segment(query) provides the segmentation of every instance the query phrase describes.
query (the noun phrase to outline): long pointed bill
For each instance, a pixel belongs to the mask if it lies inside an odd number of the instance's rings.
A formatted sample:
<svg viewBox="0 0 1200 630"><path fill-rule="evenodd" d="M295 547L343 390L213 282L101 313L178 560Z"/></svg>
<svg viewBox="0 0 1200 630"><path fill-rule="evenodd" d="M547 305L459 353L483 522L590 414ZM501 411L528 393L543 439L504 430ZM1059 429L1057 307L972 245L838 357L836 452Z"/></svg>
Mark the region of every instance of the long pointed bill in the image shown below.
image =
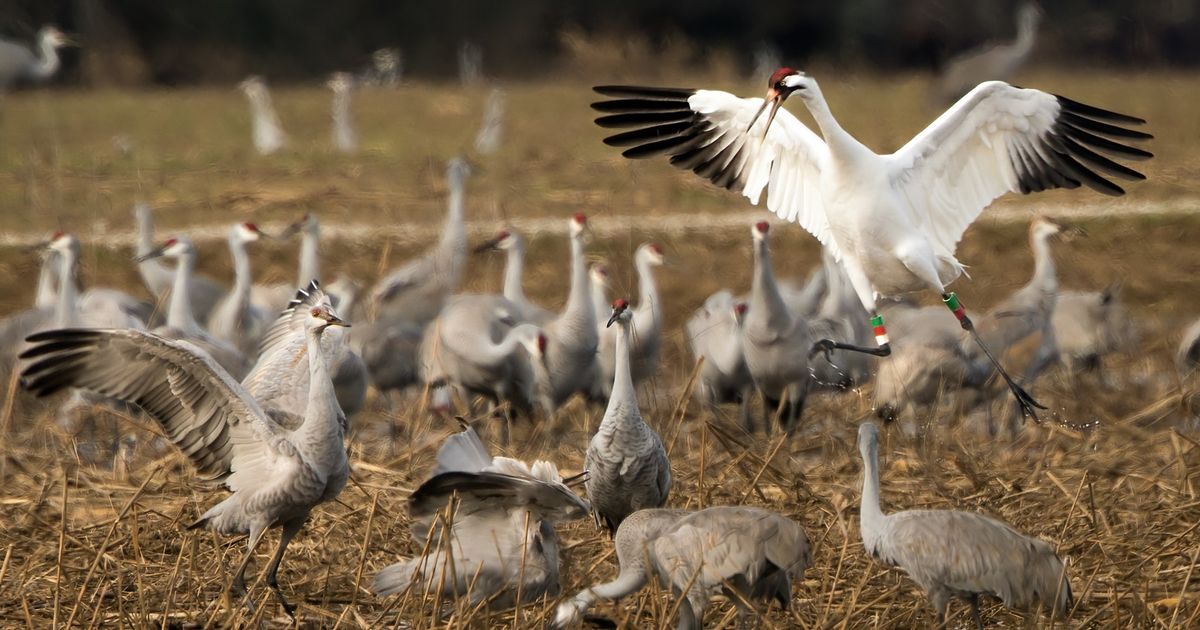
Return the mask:
<svg viewBox="0 0 1200 630"><path fill-rule="evenodd" d="M480 244L473 249L473 253L478 254L498 249L499 239L490 239Z"/></svg>
<svg viewBox="0 0 1200 630"><path fill-rule="evenodd" d="M614 310L611 315L606 325L606 328L610 328L619 318L622 311Z"/></svg>
<svg viewBox="0 0 1200 630"><path fill-rule="evenodd" d="M329 326L335 326L348 328L352 326L350 323L340 318L335 315L329 314L326 319Z"/></svg>
<svg viewBox="0 0 1200 630"><path fill-rule="evenodd" d="M770 88L762 104L755 114L747 128L747 133L752 129L754 125L766 109L770 106L770 111L768 117L766 126L764 127L763 136L765 138L768 131L779 108L783 104L783 99L781 94L773 88Z"/></svg>
<svg viewBox="0 0 1200 630"><path fill-rule="evenodd" d="M157 248L143 255L134 257L134 262L138 263L157 258L162 256L167 248L165 245Z"/></svg>

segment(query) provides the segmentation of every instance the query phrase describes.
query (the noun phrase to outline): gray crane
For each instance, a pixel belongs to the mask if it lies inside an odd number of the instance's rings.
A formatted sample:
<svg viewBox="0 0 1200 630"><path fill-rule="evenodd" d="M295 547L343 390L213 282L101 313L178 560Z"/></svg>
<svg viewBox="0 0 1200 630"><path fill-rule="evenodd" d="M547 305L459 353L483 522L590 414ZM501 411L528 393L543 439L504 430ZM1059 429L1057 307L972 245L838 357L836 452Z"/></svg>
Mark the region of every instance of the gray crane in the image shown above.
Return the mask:
<svg viewBox="0 0 1200 630"><path fill-rule="evenodd" d="M358 137L354 127L351 109L351 94L354 88L354 80L351 74L344 72L335 72L328 79L325 84L332 92L331 114L332 122L331 139L334 147L340 152L349 154L358 151Z"/></svg>
<svg viewBox="0 0 1200 630"><path fill-rule="evenodd" d="M1017 38L1010 43L988 45L968 51L950 61L936 82L936 97L940 105L948 105L961 97L982 82L993 80L1005 81L1022 67L1032 54L1042 14L1040 7L1035 2L1027 2L1021 5L1017 15Z"/></svg>
<svg viewBox="0 0 1200 630"><path fill-rule="evenodd" d="M202 323L207 322L209 315L218 302L227 292L226 288L211 278L201 274L193 274L190 285L191 291L190 300L195 320ZM166 302L175 280L175 271L156 258L143 258L137 264L138 270L147 289L161 304ZM144 257L156 248L151 207L144 203L137 203L134 208L137 231L136 257Z"/></svg>
<svg viewBox="0 0 1200 630"><path fill-rule="evenodd" d="M211 335L235 347L244 355L250 357L257 356L259 339L271 321L270 311L251 304L251 295L253 284L250 262L247 245L260 239L265 234L253 223L246 222L233 225L228 233L228 244L232 258L235 277L232 289L217 303L209 317L208 328Z"/></svg>
<svg viewBox="0 0 1200 630"><path fill-rule="evenodd" d="M502 295L516 305L521 311L522 318L537 324L546 324L555 318L555 313L532 302L525 295L523 287L523 273L526 248L525 240L520 233L511 228L506 228L501 230L491 239L482 243L475 248L476 253L494 250L502 251L506 253L502 291Z"/></svg>
<svg viewBox="0 0 1200 630"><path fill-rule="evenodd" d="M662 248L656 243L642 243L634 253L634 263L638 278L639 298L637 306L633 308L631 351L631 374L636 385L653 377L658 369L662 338L663 311L653 268L664 265L665 260ZM603 400L609 396L614 379L616 360L616 331L610 327L601 332L599 351L597 358L598 369L592 399ZM597 313L598 320L604 316Z"/></svg>
<svg viewBox="0 0 1200 630"><path fill-rule="evenodd" d="M522 461L501 457L492 458L474 431L468 427L463 432L450 436L439 450L435 472L408 499L412 538L416 546L428 548L428 553L383 568L375 577L372 588L379 596L406 592L415 588L426 594L437 592L454 597L466 597L472 606L484 601L492 609L504 609L559 593L559 546L554 524L586 516L588 506L569 487L583 475L563 480L555 464L537 460L531 467ZM454 497L458 499L452 515L446 513Z"/></svg>
<svg viewBox="0 0 1200 630"><path fill-rule="evenodd" d="M695 391L696 398L715 412L717 405L731 402L739 404L741 421L748 431L753 431L749 405L753 389L753 381L746 366L742 345L742 325L748 307L746 303L735 299L728 290L720 290L707 298L702 306L696 309L685 325L685 333L692 353L696 360L703 360Z"/></svg>
<svg viewBox="0 0 1200 630"><path fill-rule="evenodd" d="M597 353L599 342L596 317L593 309L588 265L585 256L585 241L589 234L586 214L577 213L569 220L568 229L570 244L570 286L567 300L562 311L543 326L548 342L545 352L545 370L539 386L548 398L552 408L556 409L576 393L587 395L594 385Z"/></svg>
<svg viewBox="0 0 1200 630"><path fill-rule="evenodd" d="M1064 616L1072 605L1073 597L1063 561L1046 541L1023 535L1004 522L982 514L947 510L911 510L884 515L881 509L878 461L878 430L872 422L861 424L858 434L858 447L864 463L864 478L860 510L862 543L867 554L886 565L900 568L926 592L937 615L939 625L945 627L947 606L951 598L956 596L968 601L977 627L983 628L978 605L980 595L997 597L1008 607L1021 610L1040 608Z"/></svg>
<svg viewBox="0 0 1200 630"><path fill-rule="evenodd" d="M151 333L131 330L56 330L35 334L28 339L34 345L21 355L31 363L22 372L22 385L42 397L65 387L76 387L133 404L152 416L200 474L222 480L233 493L200 516L189 528L207 527L222 534L248 534L248 549L235 573L231 589L237 597L246 594L244 572L266 530L281 527L280 543L267 568L266 582L286 612L292 616L295 610L279 589L276 574L290 540L301 530L313 507L337 497L350 477L342 425L321 340L327 328L344 324L326 304L309 310L305 324L310 388L302 419L292 421L293 430L272 418L236 380L207 355L186 342L173 341Z"/></svg>
<svg viewBox="0 0 1200 630"><path fill-rule="evenodd" d="M589 276L591 292L591 301L596 322L598 338L602 339L607 330L606 318L611 311L610 301L608 297L609 281L609 274L607 265L601 262L591 264L589 268Z"/></svg>
<svg viewBox="0 0 1200 630"><path fill-rule="evenodd" d="M669 495L672 480L669 460L660 437L643 419L640 413L631 372L631 331L633 315L625 299L614 301L607 327L617 323L616 370L606 411L595 435L591 438L585 459L585 469L589 473L585 488L597 523L613 534L627 516L639 510L664 506Z"/></svg>
<svg viewBox="0 0 1200 630"><path fill-rule="evenodd" d="M311 310L321 308L334 309L333 301L314 279L305 287L298 290L295 297L266 331L262 338L257 362L241 383L263 407L269 409L281 409L295 415L302 415L308 399L309 383L308 358L304 325ZM344 417L353 417L364 405L368 381L367 371L363 361L348 345L342 327L327 330L322 336L321 341L337 400Z"/></svg>
<svg viewBox="0 0 1200 630"><path fill-rule="evenodd" d="M888 422L900 419L906 411L929 408L944 399L947 393L958 391L967 379L968 360L962 344L961 329L951 313L941 306L917 307L905 304L884 306L883 312L888 322L888 328L896 336L891 343L892 354L881 359L874 380L875 411L878 418Z"/></svg>
<svg viewBox="0 0 1200 630"><path fill-rule="evenodd" d="M448 298L457 290L466 261L467 245L464 217L465 184L470 172L467 162L460 158L453 158L446 169L449 188L448 211L438 244L422 255L390 273L378 282L372 292L372 297L377 306L378 318L401 318L421 326L435 319Z"/></svg>
<svg viewBox="0 0 1200 630"><path fill-rule="evenodd" d="M185 341L208 354L227 372L235 379L241 379L247 374L252 364L250 360L234 346L209 334L196 322L191 305L191 278L196 262L196 252L191 240L183 236L168 238L161 246L134 260L139 261L165 256L176 259L175 279L168 305L166 324L154 330L155 334L171 340Z"/></svg>
<svg viewBox="0 0 1200 630"><path fill-rule="evenodd" d="M811 381L807 348L812 347L813 337L806 321L791 314L779 294L770 258L769 243L769 224L763 220L753 225L754 269L749 308L742 330L743 351L748 369L763 402L762 417L764 431L770 434L772 417L779 411L781 426L790 434L795 430L801 417Z"/></svg>
<svg viewBox="0 0 1200 630"><path fill-rule="evenodd" d="M1053 317L1054 337L1058 359L1072 373L1083 371L1099 371L1104 357L1133 347L1137 334L1137 328L1119 298L1119 285L1113 284L1100 291L1061 291L1058 296Z"/></svg>
<svg viewBox="0 0 1200 630"><path fill-rule="evenodd" d="M819 301L817 310L807 316L788 305L793 317L807 320L813 338L850 339L859 345L869 343L868 332L863 326L854 324L870 318L857 297L844 270L837 261L829 248L823 248L821 272L818 277L822 278L825 290ZM834 349L829 352L827 361L814 362L811 366L814 385L840 390L844 390L869 378L870 368L865 354ZM814 283L811 279L806 289Z"/></svg>
<svg viewBox="0 0 1200 630"><path fill-rule="evenodd" d="M507 102L507 96L504 90L498 87L491 90L485 103L485 107L481 125L474 142L475 149L481 155L489 155L498 151L503 140L505 111Z"/></svg>
<svg viewBox="0 0 1200 630"><path fill-rule="evenodd" d="M264 155L273 154L288 145L288 138L283 130L275 110L265 81L261 76L253 75L240 82L239 87L246 96L251 107L253 142L255 148L258 153Z"/></svg>
<svg viewBox="0 0 1200 630"><path fill-rule="evenodd" d="M737 604L741 617L746 613L743 602L754 600L776 600L785 611L790 605L792 580L801 578L812 560L808 537L798 523L775 512L755 507L730 507L720 506L693 512L683 510L651 509L636 512L624 521L614 537L620 573L613 581L589 587L559 605L552 627L561 628L578 623L588 608L599 599L619 599L640 590L651 576L655 576L680 598L678 630L700 630L708 600L722 592Z"/></svg>
<svg viewBox="0 0 1200 630"><path fill-rule="evenodd" d="M39 82L46 81L58 71L61 65L58 49L76 44L55 26L42 26L37 35L37 54L23 44L7 40L0 40L0 93L20 81L32 81Z"/></svg>
<svg viewBox="0 0 1200 630"><path fill-rule="evenodd" d="M298 289L304 287L313 279L321 280L320 249L320 221L314 213L308 212L285 228L278 236L278 240L286 240L297 234L301 234L301 243L298 252L298 271L296 284L282 283L270 285L252 285L250 293L250 302L256 308L265 313L274 313L287 307ZM335 298L334 303L343 316L349 315L349 309ZM332 291L326 289L326 293L333 295Z"/></svg>
<svg viewBox="0 0 1200 630"><path fill-rule="evenodd" d="M420 349L421 371L425 384L434 388L449 386L468 399L477 395L485 398L494 413L502 403L508 403L501 418L501 442L507 446L512 412L530 415L535 407L539 407L548 415L553 407L538 393L536 385L543 363L548 340L540 327L517 319L518 309L502 296L465 294L454 297L436 320L426 327Z"/></svg>

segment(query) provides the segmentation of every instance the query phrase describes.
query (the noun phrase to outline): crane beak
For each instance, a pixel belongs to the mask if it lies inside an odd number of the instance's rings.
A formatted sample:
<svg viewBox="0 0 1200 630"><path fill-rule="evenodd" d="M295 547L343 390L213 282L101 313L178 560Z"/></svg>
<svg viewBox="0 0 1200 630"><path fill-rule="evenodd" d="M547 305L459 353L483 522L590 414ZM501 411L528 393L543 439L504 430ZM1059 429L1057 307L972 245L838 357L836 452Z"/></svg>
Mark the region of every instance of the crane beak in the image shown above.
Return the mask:
<svg viewBox="0 0 1200 630"><path fill-rule="evenodd" d="M493 238L481 243L472 250L474 254L478 254L486 252L498 250L499 239Z"/></svg>
<svg viewBox="0 0 1200 630"><path fill-rule="evenodd" d="M301 221L297 221L290 224L274 238L280 240L285 240L300 232L303 226L304 221L302 219ZM266 237L266 233L262 234Z"/></svg>
<svg viewBox="0 0 1200 630"><path fill-rule="evenodd" d="M616 310L614 309L608 321L607 320L606 328L610 328L619 318L624 311L622 310Z"/></svg>
<svg viewBox="0 0 1200 630"><path fill-rule="evenodd" d="M165 253L166 246L161 246L143 255L134 257L134 262L139 263L160 257Z"/></svg>
<svg viewBox="0 0 1200 630"><path fill-rule="evenodd" d="M331 313L328 313L325 318L328 326L335 326L348 328L352 326L350 323Z"/></svg>
<svg viewBox="0 0 1200 630"><path fill-rule="evenodd" d="M763 138L765 138L776 115L784 100L784 95L773 88L769 88L765 99L748 126L746 130L748 134L757 121L769 105L770 109L766 125L763 131Z"/></svg>

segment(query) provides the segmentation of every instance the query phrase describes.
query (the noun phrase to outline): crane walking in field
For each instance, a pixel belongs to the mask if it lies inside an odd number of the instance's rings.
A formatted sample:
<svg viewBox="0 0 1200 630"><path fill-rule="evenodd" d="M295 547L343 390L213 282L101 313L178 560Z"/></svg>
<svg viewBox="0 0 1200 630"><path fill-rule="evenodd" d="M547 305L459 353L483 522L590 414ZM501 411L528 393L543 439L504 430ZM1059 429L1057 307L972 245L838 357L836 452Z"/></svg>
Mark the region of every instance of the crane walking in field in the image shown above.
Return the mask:
<svg viewBox="0 0 1200 630"><path fill-rule="evenodd" d="M958 297L945 287L965 271L954 252L965 230L993 200L1007 193L1087 186L1111 196L1125 193L1104 175L1137 181L1145 176L1100 153L1131 159L1151 158L1153 154L1111 139L1144 140L1153 136L1127 127L1144 123L1142 119L1120 114L1033 89L1022 89L995 80L980 84L893 155L877 155L840 127L811 75L783 67L770 76L766 99L743 99L722 91L601 85L594 90L610 98L591 105L604 114L595 121L600 127L632 129L606 138L606 144L627 148L622 155L634 159L666 154L671 163L758 203L766 190L766 207L781 217L801 224L842 263L876 333L877 348L821 338L813 345L813 353L841 349L886 356L891 348L875 298L923 290L936 290L965 330L975 331ZM790 95L797 94L815 119L823 139L780 106ZM989 357L1028 416L1041 406L1014 382L994 358Z"/></svg>
<svg viewBox="0 0 1200 630"><path fill-rule="evenodd" d="M680 599L678 630L701 630L706 605L713 596L724 593L739 607L739 618L747 613L744 603L753 600L776 600L785 611L790 605L792 580L801 578L812 560L808 537L798 523L775 512L755 507L712 507L695 512L669 509L647 509L633 513L620 525L614 540L620 569L617 577L609 582L588 587L559 605L552 627L560 629L579 622L589 607L599 599L619 599L640 590L651 576L655 576Z"/></svg>
<svg viewBox="0 0 1200 630"><path fill-rule="evenodd" d="M449 437L438 452L435 472L408 499L413 542L430 550L425 554L385 567L375 577L372 588L378 595L403 593L415 587L428 594L438 592L455 597L467 597L471 605L486 601L491 608L504 609L548 595L557 595L560 589L558 537L553 527L558 522L585 517L589 506L569 488L584 475L563 479L554 463L536 460L532 466L518 460L490 455L472 428ZM454 513L438 518L449 508Z"/></svg>
<svg viewBox="0 0 1200 630"><path fill-rule="evenodd" d="M632 309L631 370L634 383L638 384L653 377L657 371L663 335L662 331L663 307L654 274L654 267L662 266L665 260L662 248L657 243L643 243L636 250L634 256L635 268L638 276L639 298L637 306ZM614 380L616 360L615 352L617 331L608 326L600 331L600 344L597 359L598 369L591 397L596 400L604 400L610 393ZM597 321L602 321L608 310L597 312Z"/></svg>
<svg viewBox="0 0 1200 630"><path fill-rule="evenodd" d="M332 125L332 133L331 138L336 149L343 153L354 153L358 148L358 139L353 124L353 119L351 109L351 94L354 87L354 79L348 72L334 72L325 84L331 91L333 95L331 109Z"/></svg>
<svg viewBox="0 0 1200 630"><path fill-rule="evenodd" d="M666 503L671 485L670 463L660 437L642 418L639 409L630 368L632 313L624 298L614 301L608 326L617 325L616 364L614 382L603 419L587 450L584 468L590 472L585 486L597 522L612 534L628 515L641 509L662 507Z"/></svg>
<svg viewBox="0 0 1200 630"><path fill-rule="evenodd" d="M862 543L867 554L887 565L901 568L926 592L937 614L939 626L945 627L947 605L952 596L957 596L969 602L976 625L982 628L978 605L979 595L997 596L1008 607L1023 610L1038 608L1064 615L1072 605L1073 597L1063 562L1046 541L1023 535L1004 522L981 514L947 510L911 510L886 515L881 511L878 460L878 429L870 422L861 425L858 434L858 447L864 463L864 479L860 510Z"/></svg>
<svg viewBox="0 0 1200 630"><path fill-rule="evenodd" d="M261 76L253 75L240 82L239 87L248 99L251 109L253 132L253 143L257 152L263 155L268 155L276 152L286 146L288 142L287 136L283 130L273 105L265 80Z"/></svg>
<svg viewBox="0 0 1200 630"><path fill-rule="evenodd" d="M55 26L44 26L38 32L37 41L38 57L33 51L21 44L6 40L0 40L0 93L14 83L21 80L46 81L59 70L61 63L57 49L76 44Z"/></svg>
<svg viewBox="0 0 1200 630"><path fill-rule="evenodd" d="M42 397L66 387L75 387L131 403L155 419L166 434L191 461L199 474L223 480L233 494L204 513L189 529L205 526L224 534L249 534L248 548L235 573L231 590L240 597L246 593L244 573L266 530L281 527L281 540L268 566L266 581L287 613L294 616L294 608L278 588L277 571L290 540L301 530L313 507L336 498L350 477L340 412L329 375L328 359L320 341L328 327L346 325L327 304L310 309L304 321L309 377L307 405L292 429L282 425L219 365L191 344L136 330L99 330L61 329L35 334L28 339L34 345L20 356L31 362L22 372L22 385Z"/></svg>

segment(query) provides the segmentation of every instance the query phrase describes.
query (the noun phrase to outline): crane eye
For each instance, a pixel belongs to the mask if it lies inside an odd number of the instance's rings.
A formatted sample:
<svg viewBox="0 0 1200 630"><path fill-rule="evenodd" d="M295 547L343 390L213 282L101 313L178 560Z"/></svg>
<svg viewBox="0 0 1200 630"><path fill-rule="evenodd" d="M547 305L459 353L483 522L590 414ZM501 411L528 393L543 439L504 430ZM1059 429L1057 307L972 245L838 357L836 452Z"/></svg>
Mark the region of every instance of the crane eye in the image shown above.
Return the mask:
<svg viewBox="0 0 1200 630"><path fill-rule="evenodd" d="M315 308L311 310L310 314L314 317L320 317L321 313L320 309L316 308Z"/></svg>

